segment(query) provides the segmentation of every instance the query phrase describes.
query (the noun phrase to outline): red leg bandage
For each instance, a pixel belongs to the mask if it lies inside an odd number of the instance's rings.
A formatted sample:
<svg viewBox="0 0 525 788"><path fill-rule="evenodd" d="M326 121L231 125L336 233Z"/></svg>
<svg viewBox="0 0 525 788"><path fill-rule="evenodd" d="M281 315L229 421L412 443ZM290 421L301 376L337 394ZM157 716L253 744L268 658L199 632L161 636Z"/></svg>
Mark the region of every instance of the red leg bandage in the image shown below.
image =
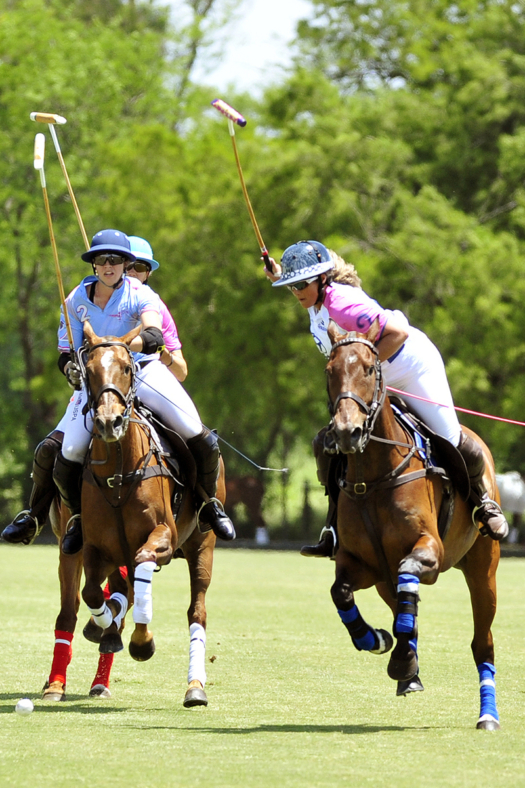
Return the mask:
<svg viewBox="0 0 525 788"><path fill-rule="evenodd" d="M72 645L73 633L57 630L55 630L55 642L52 665L49 680L50 684L56 681L60 681L65 687L67 668L72 658Z"/></svg>

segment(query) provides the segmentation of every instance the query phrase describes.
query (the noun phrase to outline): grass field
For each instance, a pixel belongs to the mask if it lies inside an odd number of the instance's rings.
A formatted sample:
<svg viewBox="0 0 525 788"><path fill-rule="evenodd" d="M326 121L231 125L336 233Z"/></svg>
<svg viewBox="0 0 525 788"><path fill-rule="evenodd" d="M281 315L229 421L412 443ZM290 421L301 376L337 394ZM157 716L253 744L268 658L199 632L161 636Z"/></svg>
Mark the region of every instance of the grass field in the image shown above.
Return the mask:
<svg viewBox="0 0 525 788"><path fill-rule="evenodd" d="M208 596L208 659L208 708L183 709L188 647L186 616L188 585L185 562L177 560L154 577L154 631L158 651L149 663L135 663L125 651L115 657L111 700L87 698L97 659L97 647L83 639L79 627L68 677L68 702L57 704L40 701L40 690L50 669L54 622L58 610L57 551L55 547L2 548L2 675L0 687L0 786L125 786L145 788L164 786L232 788L375 786L525 786L525 693L522 681L525 671L525 559L503 559L499 572L499 609L495 624L498 703L503 730L496 732L477 731L478 679L470 651L472 629L468 595L461 573L451 570L435 587L422 589L420 609L420 663L425 692L397 699L394 684L386 675L387 659L356 652L329 599L334 565L327 560L306 559L291 553L221 549L216 552L213 582ZM377 627L390 628L390 613L372 591L357 595L364 616ZM14 705L21 696L35 700L35 713L25 718L14 713ZM81 607L81 623L87 618L86 607Z"/></svg>

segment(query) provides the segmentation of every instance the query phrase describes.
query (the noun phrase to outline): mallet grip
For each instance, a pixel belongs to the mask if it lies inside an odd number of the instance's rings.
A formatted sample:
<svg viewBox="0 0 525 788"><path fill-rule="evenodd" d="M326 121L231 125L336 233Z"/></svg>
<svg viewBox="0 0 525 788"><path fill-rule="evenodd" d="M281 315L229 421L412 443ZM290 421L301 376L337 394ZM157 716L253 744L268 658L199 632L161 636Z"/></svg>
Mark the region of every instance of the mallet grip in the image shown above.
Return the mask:
<svg viewBox="0 0 525 788"><path fill-rule="evenodd" d="M64 117L56 114L49 113L31 112L30 115L30 119L37 122L51 124L56 124L63 125L68 121Z"/></svg>

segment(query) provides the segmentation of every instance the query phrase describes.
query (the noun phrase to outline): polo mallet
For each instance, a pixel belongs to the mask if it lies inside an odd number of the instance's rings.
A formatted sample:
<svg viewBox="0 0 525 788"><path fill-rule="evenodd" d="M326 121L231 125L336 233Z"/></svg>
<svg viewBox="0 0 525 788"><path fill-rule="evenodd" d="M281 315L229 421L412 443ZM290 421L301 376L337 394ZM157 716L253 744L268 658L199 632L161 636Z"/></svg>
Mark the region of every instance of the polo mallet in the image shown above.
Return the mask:
<svg viewBox="0 0 525 788"><path fill-rule="evenodd" d="M70 350L73 358L74 348L73 338L65 297L55 238L53 228L47 192L44 168L45 146L45 135L42 133L37 133L35 138L34 155L34 168L39 171L43 194L50 239L54 258L55 268L60 298L65 320Z"/></svg>
<svg viewBox="0 0 525 788"><path fill-rule="evenodd" d="M210 103L228 119L228 126L233 148L238 171L244 196L250 217L266 268L268 271L272 272L272 266L270 262L268 250L265 245L256 220L255 216L248 194L241 166L236 143L234 122L241 127L246 126L247 122L243 116L233 108L221 99L216 99Z"/></svg>
<svg viewBox="0 0 525 788"><path fill-rule="evenodd" d="M34 112L30 114L30 119L37 122L48 124L49 129L59 161L66 183L86 249L89 250L90 246L81 216L70 181L62 154L57 135L54 127L56 124L62 125L67 122L66 118L56 114Z"/></svg>

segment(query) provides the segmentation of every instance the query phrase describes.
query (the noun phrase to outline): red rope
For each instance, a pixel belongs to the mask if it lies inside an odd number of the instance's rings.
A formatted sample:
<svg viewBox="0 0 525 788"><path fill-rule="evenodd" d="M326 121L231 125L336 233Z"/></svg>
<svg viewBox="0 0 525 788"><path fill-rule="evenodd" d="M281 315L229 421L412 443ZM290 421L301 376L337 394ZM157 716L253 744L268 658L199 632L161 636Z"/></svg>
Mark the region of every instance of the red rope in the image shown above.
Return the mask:
<svg viewBox="0 0 525 788"><path fill-rule="evenodd" d="M505 418L479 412L455 406L454 405L455 410L463 413L483 417L489 419L525 427L525 422ZM411 397L415 399L442 407L450 407L449 405L445 405L426 398L397 389L387 385L387 390L388 390L401 395Z"/></svg>

